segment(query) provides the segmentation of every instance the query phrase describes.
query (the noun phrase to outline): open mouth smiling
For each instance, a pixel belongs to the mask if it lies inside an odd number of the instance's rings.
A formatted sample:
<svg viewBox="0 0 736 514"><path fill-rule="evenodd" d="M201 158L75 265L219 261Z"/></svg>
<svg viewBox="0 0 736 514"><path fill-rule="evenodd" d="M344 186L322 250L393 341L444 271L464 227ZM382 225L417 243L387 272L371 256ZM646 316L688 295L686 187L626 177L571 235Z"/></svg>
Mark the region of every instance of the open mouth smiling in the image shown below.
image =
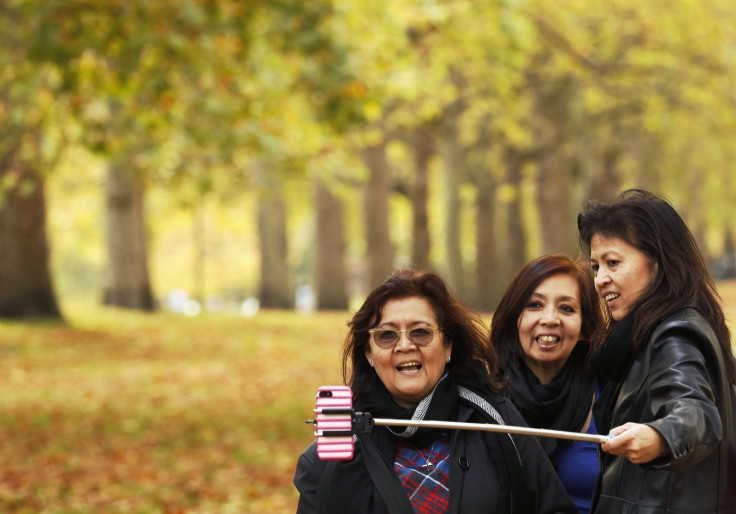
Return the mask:
<svg viewBox="0 0 736 514"><path fill-rule="evenodd" d="M609 293L605 295L604 298L606 302L609 302L616 299L621 295L617 293Z"/></svg>
<svg viewBox="0 0 736 514"><path fill-rule="evenodd" d="M409 361L396 366L396 370L403 373L411 373L418 372L422 368L422 364L416 361Z"/></svg>
<svg viewBox="0 0 736 514"><path fill-rule="evenodd" d="M555 346L560 340L560 336L550 335L540 335L535 338L535 340L541 347L546 348Z"/></svg>

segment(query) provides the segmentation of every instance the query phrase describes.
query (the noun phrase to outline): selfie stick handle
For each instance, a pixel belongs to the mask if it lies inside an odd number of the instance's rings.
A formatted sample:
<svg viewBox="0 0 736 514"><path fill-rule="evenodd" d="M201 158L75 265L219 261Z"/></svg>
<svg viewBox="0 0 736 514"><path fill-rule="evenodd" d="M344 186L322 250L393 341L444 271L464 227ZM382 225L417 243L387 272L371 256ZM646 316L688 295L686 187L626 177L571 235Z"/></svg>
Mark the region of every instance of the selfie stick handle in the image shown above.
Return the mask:
<svg viewBox="0 0 736 514"><path fill-rule="evenodd" d="M538 429L526 427L503 425L471 423L463 422L453 422L422 420L404 420L380 418L374 418L370 424L386 426L413 426L446 429L473 430L538 436L592 442L601 444L610 440L609 436L594 434L590 434L544 429ZM364 417L367 413L362 413Z"/></svg>

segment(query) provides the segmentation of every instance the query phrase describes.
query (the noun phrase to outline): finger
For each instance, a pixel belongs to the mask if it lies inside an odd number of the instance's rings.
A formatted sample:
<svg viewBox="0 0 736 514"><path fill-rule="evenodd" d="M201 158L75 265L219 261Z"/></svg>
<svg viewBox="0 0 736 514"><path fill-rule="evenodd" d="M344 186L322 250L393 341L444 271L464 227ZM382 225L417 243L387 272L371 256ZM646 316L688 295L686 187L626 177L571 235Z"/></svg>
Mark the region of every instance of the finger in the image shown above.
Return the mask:
<svg viewBox="0 0 736 514"><path fill-rule="evenodd" d="M612 428L609 433L615 436L617 436L633 428L635 425L631 423L628 422L624 424L613 428Z"/></svg>
<svg viewBox="0 0 736 514"><path fill-rule="evenodd" d="M615 437L620 435L627 431L624 427L616 427L612 429L611 429L609 433L609 436L611 436Z"/></svg>
<svg viewBox="0 0 736 514"><path fill-rule="evenodd" d="M621 432L623 433L613 434L614 433L609 434L609 440L605 443L615 447L619 446L631 438L625 432Z"/></svg>
<svg viewBox="0 0 736 514"><path fill-rule="evenodd" d="M601 444L601 448L603 451L610 452L612 448L616 448L617 446L617 442L615 442L615 440L617 436L614 434L609 433L608 438L608 440L607 440L602 443Z"/></svg>

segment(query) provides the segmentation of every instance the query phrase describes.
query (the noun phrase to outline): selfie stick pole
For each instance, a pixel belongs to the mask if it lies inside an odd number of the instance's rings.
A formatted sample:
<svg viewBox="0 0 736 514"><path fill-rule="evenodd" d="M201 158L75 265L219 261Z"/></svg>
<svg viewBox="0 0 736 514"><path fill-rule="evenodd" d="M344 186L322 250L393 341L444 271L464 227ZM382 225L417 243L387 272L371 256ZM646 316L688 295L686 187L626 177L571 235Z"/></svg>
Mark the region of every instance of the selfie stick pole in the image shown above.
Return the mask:
<svg viewBox="0 0 736 514"><path fill-rule="evenodd" d="M447 429L472 430L527 435L593 442L601 444L611 439L605 435L570 432L546 429L538 429L526 427L503 425L471 423L463 422L453 422L422 420L404 420L380 418L375 418L371 421L363 419L363 423L386 426L411 426ZM356 413L356 417L366 416L366 413ZM356 425L360 426L361 422L356 419Z"/></svg>

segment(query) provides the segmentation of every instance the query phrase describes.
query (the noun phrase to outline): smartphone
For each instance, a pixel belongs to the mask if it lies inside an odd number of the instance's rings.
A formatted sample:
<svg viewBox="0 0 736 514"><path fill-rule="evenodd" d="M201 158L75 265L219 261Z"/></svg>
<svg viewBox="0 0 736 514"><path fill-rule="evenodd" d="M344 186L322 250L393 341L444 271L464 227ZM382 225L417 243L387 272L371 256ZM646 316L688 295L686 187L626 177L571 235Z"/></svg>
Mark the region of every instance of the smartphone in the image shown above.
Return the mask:
<svg viewBox="0 0 736 514"><path fill-rule="evenodd" d="M349 460L353 458L354 450L354 442L352 426L352 392L348 386L321 386L316 393L315 422L315 435L317 439L317 452L320 459L325 460Z"/></svg>

